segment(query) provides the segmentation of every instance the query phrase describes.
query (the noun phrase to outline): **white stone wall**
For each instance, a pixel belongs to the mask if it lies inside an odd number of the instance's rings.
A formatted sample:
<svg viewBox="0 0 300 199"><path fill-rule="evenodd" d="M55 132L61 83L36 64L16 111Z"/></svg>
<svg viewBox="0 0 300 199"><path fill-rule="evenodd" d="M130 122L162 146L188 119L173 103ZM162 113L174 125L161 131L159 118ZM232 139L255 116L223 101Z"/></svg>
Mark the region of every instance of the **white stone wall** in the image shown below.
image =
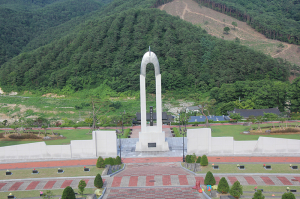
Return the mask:
<svg viewBox="0 0 300 199"><path fill-rule="evenodd" d="M109 157L116 157L117 155L117 146L116 139L117 139L115 131L94 131L93 134L93 140L94 140L97 142L95 143L96 147L96 156Z"/></svg>
<svg viewBox="0 0 300 199"><path fill-rule="evenodd" d="M202 154L211 155L246 155L261 156L265 155L280 156L300 156L300 140L279 138L261 137L256 141L234 141L233 137L211 137L211 128L202 128L200 129L188 129L187 136L187 154L191 154L195 153L197 155L204 155Z"/></svg>

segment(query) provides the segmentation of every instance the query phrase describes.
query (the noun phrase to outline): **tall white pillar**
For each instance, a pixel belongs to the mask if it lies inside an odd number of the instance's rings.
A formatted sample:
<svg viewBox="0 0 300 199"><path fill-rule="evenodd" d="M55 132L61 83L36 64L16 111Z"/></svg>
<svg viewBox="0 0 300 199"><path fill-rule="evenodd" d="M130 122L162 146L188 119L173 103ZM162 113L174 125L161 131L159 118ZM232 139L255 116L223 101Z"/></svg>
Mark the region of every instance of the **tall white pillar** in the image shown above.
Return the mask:
<svg viewBox="0 0 300 199"><path fill-rule="evenodd" d="M141 74L140 77L140 98L141 114L141 132L146 132L147 123L146 122L146 91L145 80L145 76Z"/></svg>
<svg viewBox="0 0 300 199"><path fill-rule="evenodd" d="M161 133L162 131L162 108L161 91L161 74L160 74L156 76L156 111L157 117L156 115L157 119L157 132Z"/></svg>

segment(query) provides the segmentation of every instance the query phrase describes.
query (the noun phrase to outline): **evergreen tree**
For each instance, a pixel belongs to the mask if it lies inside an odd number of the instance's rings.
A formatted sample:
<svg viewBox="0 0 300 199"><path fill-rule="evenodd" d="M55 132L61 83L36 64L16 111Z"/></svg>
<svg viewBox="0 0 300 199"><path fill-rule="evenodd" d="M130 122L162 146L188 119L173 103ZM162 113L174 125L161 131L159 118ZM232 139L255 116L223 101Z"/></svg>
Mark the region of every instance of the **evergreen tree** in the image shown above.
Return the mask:
<svg viewBox="0 0 300 199"><path fill-rule="evenodd" d="M96 167L99 168L105 168L105 165L104 160L100 155L97 160Z"/></svg>
<svg viewBox="0 0 300 199"><path fill-rule="evenodd" d="M243 191L242 190L243 188L239 181L236 181L233 185L229 192L231 196L232 196L237 199L240 198L241 195L243 195Z"/></svg>
<svg viewBox="0 0 300 199"><path fill-rule="evenodd" d="M61 199L76 199L74 190L69 186L68 186L64 189Z"/></svg>
<svg viewBox="0 0 300 199"><path fill-rule="evenodd" d="M259 191L256 191L252 199L264 199L265 198L264 195L263 195L261 190L257 190Z"/></svg>
<svg viewBox="0 0 300 199"><path fill-rule="evenodd" d="M216 181L212 173L213 172L208 171L205 177L204 184L207 185L212 185L212 186L216 184Z"/></svg>
<svg viewBox="0 0 300 199"><path fill-rule="evenodd" d="M103 182L102 178L100 174L97 174L94 181L94 186L98 188L102 188L103 184Z"/></svg>
<svg viewBox="0 0 300 199"><path fill-rule="evenodd" d="M196 163L201 163L201 156L198 156Z"/></svg>
<svg viewBox="0 0 300 199"><path fill-rule="evenodd" d="M115 160L116 160L115 164L117 165L122 164L121 159L118 155Z"/></svg>
<svg viewBox="0 0 300 199"><path fill-rule="evenodd" d="M186 155L186 163L191 163L191 155Z"/></svg>
<svg viewBox="0 0 300 199"><path fill-rule="evenodd" d="M285 193L282 195L282 199L296 199L294 194L292 192L288 192L286 193Z"/></svg>
<svg viewBox="0 0 300 199"><path fill-rule="evenodd" d="M83 180L81 180L78 185L79 193L83 196L84 189L86 186L86 182Z"/></svg>
<svg viewBox="0 0 300 199"><path fill-rule="evenodd" d="M222 177L219 182L217 190L219 190L217 191L223 194L225 194L229 192L229 185L225 177Z"/></svg>
<svg viewBox="0 0 300 199"><path fill-rule="evenodd" d="M206 155L203 155L201 159L201 163L200 161L201 166L207 166L208 164L208 159Z"/></svg>

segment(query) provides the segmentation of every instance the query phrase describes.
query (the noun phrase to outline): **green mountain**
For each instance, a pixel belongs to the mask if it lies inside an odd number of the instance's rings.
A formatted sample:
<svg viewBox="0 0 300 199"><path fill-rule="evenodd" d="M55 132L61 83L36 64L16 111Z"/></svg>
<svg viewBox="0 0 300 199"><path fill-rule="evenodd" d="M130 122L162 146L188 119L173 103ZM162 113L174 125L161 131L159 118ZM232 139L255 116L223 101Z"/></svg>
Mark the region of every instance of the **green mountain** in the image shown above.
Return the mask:
<svg viewBox="0 0 300 199"><path fill-rule="evenodd" d="M274 80L286 81L289 75L290 64L285 62L276 60L259 52L254 51L235 43L218 39L207 34L202 29L180 19L169 15L157 9L133 9L123 12L115 12L123 8L113 9L116 14L88 21L84 25L80 24L81 29L77 30L66 36L49 44L27 53L23 53L2 65L0 72L1 82L1 88L7 91L12 90L42 90L46 91L61 90L78 91L83 89L94 88L104 84L117 92L121 92L139 89L139 74L141 58L151 45L152 51L156 53L160 60L162 79L163 90L190 89L206 91L214 87L219 87L225 83L233 83L237 81L252 80L261 80L267 78ZM148 92L155 92L154 71L147 67L147 86ZM157 1L150 1L146 3L152 3ZM127 5L122 5L124 9Z"/></svg>
<svg viewBox="0 0 300 199"><path fill-rule="evenodd" d="M194 0L198 3L220 12L225 13L242 21L246 21L250 25L259 32L263 34L268 38L275 39L285 42L296 44L300 44L300 0Z"/></svg>
<svg viewBox="0 0 300 199"><path fill-rule="evenodd" d="M36 45L30 44L29 47L25 48L31 41L43 34L44 31L56 29L56 27L80 16L83 16L104 6L105 4L111 2L108 0L103 1L95 0L66 0L30 1L22 0L16 1L2 1L0 5L0 28L1 32L0 43L1 48L0 51L0 65L22 52L28 50L34 49L39 46L47 44L51 39L45 40L40 44Z"/></svg>

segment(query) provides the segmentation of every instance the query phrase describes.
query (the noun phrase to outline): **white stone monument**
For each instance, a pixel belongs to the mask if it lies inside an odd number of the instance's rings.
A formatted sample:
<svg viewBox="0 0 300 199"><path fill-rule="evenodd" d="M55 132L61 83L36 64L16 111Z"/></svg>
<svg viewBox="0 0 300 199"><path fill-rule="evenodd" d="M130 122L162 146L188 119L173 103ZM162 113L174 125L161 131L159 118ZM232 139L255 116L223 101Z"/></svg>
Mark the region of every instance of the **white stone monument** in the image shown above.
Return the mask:
<svg viewBox="0 0 300 199"><path fill-rule="evenodd" d="M149 51L144 54L141 65L140 78L140 89L141 111L141 132L139 132L139 142L136 143L136 151L169 151L168 142L165 141L165 132L162 131L162 111L161 88L161 78L159 62L155 53L151 52L149 46ZM157 121L156 126L147 126L146 117L146 88L145 83L146 71L146 67L148 63L153 63L155 71L156 87L156 112L157 116L156 117Z"/></svg>

